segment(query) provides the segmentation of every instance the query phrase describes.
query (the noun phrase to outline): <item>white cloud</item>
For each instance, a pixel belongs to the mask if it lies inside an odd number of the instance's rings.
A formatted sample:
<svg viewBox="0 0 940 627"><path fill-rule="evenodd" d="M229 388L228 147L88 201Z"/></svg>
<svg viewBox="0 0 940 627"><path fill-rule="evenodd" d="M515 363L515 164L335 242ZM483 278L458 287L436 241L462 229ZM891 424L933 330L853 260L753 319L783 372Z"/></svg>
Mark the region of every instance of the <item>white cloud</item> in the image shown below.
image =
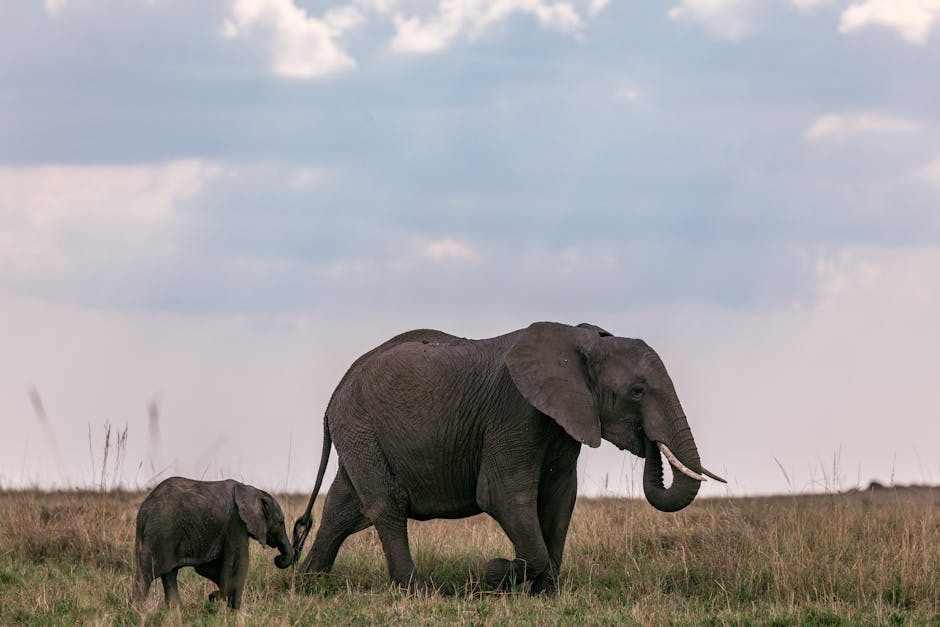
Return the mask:
<svg viewBox="0 0 940 627"><path fill-rule="evenodd" d="M753 33L755 28L751 14L753 9L753 0L681 0L679 4L670 9L667 14L670 19L690 21L700 23L705 26L706 30L714 36L731 41L736 41Z"/></svg>
<svg viewBox="0 0 940 627"><path fill-rule="evenodd" d="M371 258L354 258L334 260L317 268L318 274L332 280L342 280L376 278L381 281L385 280L389 271L393 273L414 273L417 277L421 271L431 266L444 266L452 268L462 266L476 266L484 262L484 255L472 245L459 239L448 237L430 239L420 236L393 237L388 240L388 250L385 256L379 256Z"/></svg>
<svg viewBox="0 0 940 627"><path fill-rule="evenodd" d="M228 40L239 40L257 47L267 58L269 70L276 75L290 79L315 79L354 69L358 63L342 39L371 19L385 23L391 21L395 32L389 45L397 52L437 52L447 48L457 39L476 40L498 25L506 23L514 16L529 16L543 28L580 38L586 19L596 17L608 7L610 0L348 0L313 16L309 7L321 5L299 0L223 0L225 7L218 23L218 34ZM71 7L75 0L43 0L44 11L51 18L59 16L66 7ZM152 4L156 0L124 0L139 5Z"/></svg>
<svg viewBox="0 0 940 627"><path fill-rule="evenodd" d="M53 18L58 16L66 6L68 0L43 0L43 9L48 16Z"/></svg>
<svg viewBox="0 0 940 627"><path fill-rule="evenodd" d="M569 34L580 32L584 21L572 5L567 2L544 2L540 0L441 0L436 15L426 18L398 13L394 17L396 33L391 46L395 51L425 53L443 50L459 37L474 39L482 35L486 30L516 14L530 15L536 18L541 26ZM598 4L597 12L604 7Z"/></svg>
<svg viewBox="0 0 940 627"><path fill-rule="evenodd" d="M356 0L356 4L368 9L375 11L381 14L389 14L398 4L400 0Z"/></svg>
<svg viewBox="0 0 940 627"><path fill-rule="evenodd" d="M271 68L274 73L285 78L306 79L319 77L354 68L356 64L354 59L339 46L338 41L344 34L363 23L364 17L358 9L349 5L330 9L320 19L309 16L306 10L294 4L293 0L234 0L230 18L223 23L222 32L227 38L236 38L252 33L259 33L268 38L269 52L271 56Z"/></svg>
<svg viewBox="0 0 940 627"><path fill-rule="evenodd" d="M618 260L615 254L607 250L588 249L583 246L568 246L561 250L557 255L558 264L557 268L561 277L569 277L573 278L593 272L616 269Z"/></svg>
<svg viewBox="0 0 940 627"><path fill-rule="evenodd" d="M641 93L637 88L630 86L624 86L617 90L615 94L616 99L631 103L637 103L641 101Z"/></svg>
<svg viewBox="0 0 940 627"><path fill-rule="evenodd" d="M609 6L610 0L591 0L588 12L591 17L595 17L599 14Z"/></svg>
<svg viewBox="0 0 940 627"><path fill-rule="evenodd" d="M839 28L840 32L847 33L874 25L878 25L895 30L902 38L912 43L923 44L940 16L940 0L865 0L864 2L856 3L846 8L841 17Z"/></svg>
<svg viewBox="0 0 940 627"><path fill-rule="evenodd" d="M370 259L349 259L343 260L332 261L321 266L317 269L320 274L325 277L332 280L340 280L344 281L352 279L360 279L365 278L376 273L378 269L376 263Z"/></svg>
<svg viewBox="0 0 940 627"><path fill-rule="evenodd" d="M940 188L940 153L934 159L923 167L916 173L916 177L922 181L933 185Z"/></svg>
<svg viewBox="0 0 940 627"><path fill-rule="evenodd" d="M843 137L849 135L863 133L892 133L912 131L919 128L919 124L913 121L899 117L881 114L828 114L816 118L804 132L803 136L806 141L813 141L835 137Z"/></svg>
<svg viewBox="0 0 940 627"><path fill-rule="evenodd" d="M836 0L792 0L793 5L801 12L809 12L820 6L831 4Z"/></svg>
<svg viewBox="0 0 940 627"><path fill-rule="evenodd" d="M398 242L391 241L392 248L399 250L393 256L390 266L397 271L410 271L421 265L425 265L429 262L435 264L477 265L483 261L483 255L469 243L455 238L447 237L435 239L428 239L417 235Z"/></svg>
<svg viewBox="0 0 940 627"><path fill-rule="evenodd" d="M454 261L472 263L479 263L482 259L482 255L467 243L455 239L447 238L417 243L417 249L422 256L430 259L442 261Z"/></svg>
<svg viewBox="0 0 940 627"><path fill-rule="evenodd" d="M379 263L381 268L397 273L410 273L433 266L473 266L482 263L484 259L483 255L469 243L450 237L431 239L421 236L412 235L403 237L391 237L388 241L389 250L386 258ZM358 267L363 261L346 263L351 267Z"/></svg>
<svg viewBox="0 0 940 627"><path fill-rule="evenodd" d="M396 34L392 42L393 49L404 52L419 52L424 53L435 52L445 49L453 38L457 36L459 30L459 26L447 23L442 19L425 25L419 17L405 17L397 14L394 19Z"/></svg>
<svg viewBox="0 0 940 627"><path fill-rule="evenodd" d="M934 278L940 270L940 247L916 247L898 248L879 246L848 246L832 250L798 249L794 251L804 269L812 278L814 289L813 298L805 302L796 303L794 311L810 312L818 316L837 313L842 316L868 320L895 320L906 317L927 320L940 311L940 292ZM886 335L899 329L884 329ZM934 338L940 342L940 332Z"/></svg>
<svg viewBox="0 0 940 627"><path fill-rule="evenodd" d="M873 262L860 258L851 251L843 250L833 253L816 255L813 271L816 278L817 306L830 306L835 302L852 294L856 294L861 291L869 291L876 287L883 278L883 273Z"/></svg>
<svg viewBox="0 0 940 627"><path fill-rule="evenodd" d="M195 193L211 178L219 174L220 168L213 163L192 160L149 166L46 166L26 168L0 167L0 268L8 278L44 278L72 275L88 263L122 264L141 255L172 252L173 239L158 237L172 230L179 217L178 201Z"/></svg>
<svg viewBox="0 0 940 627"><path fill-rule="evenodd" d="M573 283L584 284L599 277L611 277L616 275L623 263L615 251L606 246L587 246L579 244L571 244L558 249L533 248L525 252L520 258L518 264L526 277L553 276L553 289L563 289L559 280L566 280L569 286Z"/></svg>
<svg viewBox="0 0 940 627"><path fill-rule="evenodd" d="M196 160L182 160L154 166L70 166L8 167L0 168L0 204L4 214L19 213L27 214L35 221L48 224L70 217L85 219L108 215L133 216L140 219L157 220L165 218L172 210L172 199L181 194L190 193L199 187L205 179L218 173L218 165Z"/></svg>

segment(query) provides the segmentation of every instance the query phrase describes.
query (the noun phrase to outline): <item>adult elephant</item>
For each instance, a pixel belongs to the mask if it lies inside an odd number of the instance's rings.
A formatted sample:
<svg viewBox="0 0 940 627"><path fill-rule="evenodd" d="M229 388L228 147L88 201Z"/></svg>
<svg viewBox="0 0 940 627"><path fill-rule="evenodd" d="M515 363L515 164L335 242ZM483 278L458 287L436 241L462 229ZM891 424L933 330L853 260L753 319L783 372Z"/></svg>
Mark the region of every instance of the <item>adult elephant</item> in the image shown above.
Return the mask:
<svg viewBox="0 0 940 627"><path fill-rule="evenodd" d="M582 443L597 448L602 438L645 459L643 488L647 499L657 509L671 513L691 504L705 475L724 481L704 468L672 382L659 356L642 340L616 337L596 326L537 322L525 329L485 340L470 340L431 330L414 330L395 337L359 358L349 369L332 395L325 415L323 448L316 482L304 514L294 523L293 548L297 560L311 526L311 510L322 483L332 441L339 455L339 471L327 495L316 539L301 567L301 572L328 572L346 536L373 525L377 529L392 580L412 592L426 589L415 571L407 536L407 519L460 518L486 512L498 522L515 546L515 560L493 559L486 564L485 579L491 587L532 580L531 593L554 593L577 488L576 463ZM671 487L664 487L661 451L675 470Z"/></svg>

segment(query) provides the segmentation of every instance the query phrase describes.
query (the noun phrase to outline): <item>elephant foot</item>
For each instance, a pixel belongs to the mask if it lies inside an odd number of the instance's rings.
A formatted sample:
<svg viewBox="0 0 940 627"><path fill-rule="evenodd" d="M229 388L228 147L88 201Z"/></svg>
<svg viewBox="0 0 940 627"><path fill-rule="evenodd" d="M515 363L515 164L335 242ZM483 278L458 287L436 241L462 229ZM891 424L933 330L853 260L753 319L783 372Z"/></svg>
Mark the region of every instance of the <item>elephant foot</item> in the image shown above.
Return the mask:
<svg viewBox="0 0 940 627"><path fill-rule="evenodd" d="M213 602L219 601L221 598L221 591L217 590L212 592L208 595L208 601Z"/></svg>
<svg viewBox="0 0 940 627"><path fill-rule="evenodd" d="M414 596L430 596L430 587L419 577L413 576L406 582L399 582L399 587L405 595Z"/></svg>
<svg viewBox="0 0 940 627"><path fill-rule="evenodd" d="M495 589L505 589L524 583L526 579L526 563L521 560L510 560L502 558L493 558L486 563L484 579L488 586ZM546 569L532 580L532 584L529 590L530 595L538 595L555 596L557 591L557 573L552 569Z"/></svg>
<svg viewBox="0 0 940 627"><path fill-rule="evenodd" d="M485 568L484 580L488 586L495 589L499 589L504 586L507 573L511 570L512 564L509 560L502 558L494 558L487 562Z"/></svg>
<svg viewBox="0 0 940 627"><path fill-rule="evenodd" d="M505 589L523 582L525 579L525 570L524 563L518 560L510 560L502 558L495 558L490 560L486 563L484 579L488 586L495 589Z"/></svg>
<svg viewBox="0 0 940 627"><path fill-rule="evenodd" d="M533 596L542 595L550 597L556 596L557 592L557 575L547 570L534 579L528 594Z"/></svg>

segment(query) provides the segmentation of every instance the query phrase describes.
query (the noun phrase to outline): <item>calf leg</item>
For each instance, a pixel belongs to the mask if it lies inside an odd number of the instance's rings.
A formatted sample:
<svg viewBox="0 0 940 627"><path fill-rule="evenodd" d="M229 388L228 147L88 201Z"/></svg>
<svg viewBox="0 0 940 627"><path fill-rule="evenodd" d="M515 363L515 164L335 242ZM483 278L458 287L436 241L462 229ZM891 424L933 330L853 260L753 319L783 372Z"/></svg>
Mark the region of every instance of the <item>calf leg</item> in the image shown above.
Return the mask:
<svg viewBox="0 0 940 627"><path fill-rule="evenodd" d="M165 602L167 606L180 606L180 600L177 583L177 574L179 569L177 568L161 575L161 578L164 590L165 598Z"/></svg>
<svg viewBox="0 0 940 627"><path fill-rule="evenodd" d="M195 566L195 571L200 575L212 581L218 586L220 585L223 562L222 556L215 560ZM209 601L215 601L219 599L221 591L217 590L209 594Z"/></svg>
<svg viewBox="0 0 940 627"><path fill-rule="evenodd" d="M247 534L236 542L232 542L226 547L221 570L220 583L220 591L231 609L235 610L240 609L243 590L247 574L249 559L248 539Z"/></svg>

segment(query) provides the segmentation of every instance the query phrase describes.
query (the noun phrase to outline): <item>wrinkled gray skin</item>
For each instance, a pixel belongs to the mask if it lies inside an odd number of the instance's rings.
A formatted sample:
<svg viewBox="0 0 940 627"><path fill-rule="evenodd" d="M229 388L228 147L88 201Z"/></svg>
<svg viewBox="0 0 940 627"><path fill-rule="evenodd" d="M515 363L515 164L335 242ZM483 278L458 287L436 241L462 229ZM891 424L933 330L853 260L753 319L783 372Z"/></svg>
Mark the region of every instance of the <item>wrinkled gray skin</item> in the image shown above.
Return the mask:
<svg viewBox="0 0 940 627"><path fill-rule="evenodd" d="M280 550L274 562L280 568L287 568L294 560L292 547L286 531L283 513L277 502L269 493L233 480L215 481L198 481L174 476L163 481L151 491L138 509L135 545L136 572L131 595L131 604L145 599L154 578L161 577L167 605L178 605L177 572L181 567L192 566L199 574L218 584L219 590L210 594L210 600L225 599L232 610L240 607L249 560L248 537L253 538L262 544Z"/></svg>
<svg viewBox="0 0 940 627"><path fill-rule="evenodd" d="M515 547L515 560L491 559L486 566L486 583L496 587L532 580L531 593L554 593L577 488L576 465L582 442L596 448L604 439L645 459L644 493L654 508L674 512L692 503L701 483L675 471L672 486L664 488L662 462L655 442L664 442L687 468L702 473L699 455L669 375L657 354L642 340L614 337L596 326L535 323L526 329L486 340L467 340L433 330L416 330L397 336L356 360L335 390L325 415L323 450L317 480L305 513L295 522L293 544L297 560L311 525L311 507L320 487L333 440L339 454L339 471L326 497L322 519L313 546L301 566L301 572L329 572L344 538L373 524L377 529L392 580L413 593L426 590L416 572L409 549L406 519L459 518L486 512L499 523Z"/></svg>

